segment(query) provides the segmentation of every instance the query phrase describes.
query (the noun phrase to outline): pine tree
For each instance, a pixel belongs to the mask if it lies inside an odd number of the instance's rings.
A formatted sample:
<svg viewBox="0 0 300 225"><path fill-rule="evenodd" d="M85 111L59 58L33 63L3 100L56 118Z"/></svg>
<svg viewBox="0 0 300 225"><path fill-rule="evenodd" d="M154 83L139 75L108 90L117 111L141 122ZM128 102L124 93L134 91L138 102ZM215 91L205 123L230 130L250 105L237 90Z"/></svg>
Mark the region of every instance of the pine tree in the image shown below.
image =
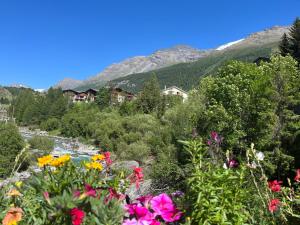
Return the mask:
<svg viewBox="0 0 300 225"><path fill-rule="evenodd" d="M158 110L161 102L160 89L159 83L157 77L154 75L153 75L150 80L145 83L142 91L138 99L138 106L142 109L144 113L151 113Z"/></svg>
<svg viewBox="0 0 300 225"><path fill-rule="evenodd" d="M291 51L291 55L300 63L300 19L298 18L297 17L293 24L290 30L290 35L289 33L290 39L290 43L291 43L290 47Z"/></svg>
<svg viewBox="0 0 300 225"><path fill-rule="evenodd" d="M281 39L280 45L279 46L280 52L282 56L286 56L291 53L290 48L291 48L289 39L286 33L284 33Z"/></svg>

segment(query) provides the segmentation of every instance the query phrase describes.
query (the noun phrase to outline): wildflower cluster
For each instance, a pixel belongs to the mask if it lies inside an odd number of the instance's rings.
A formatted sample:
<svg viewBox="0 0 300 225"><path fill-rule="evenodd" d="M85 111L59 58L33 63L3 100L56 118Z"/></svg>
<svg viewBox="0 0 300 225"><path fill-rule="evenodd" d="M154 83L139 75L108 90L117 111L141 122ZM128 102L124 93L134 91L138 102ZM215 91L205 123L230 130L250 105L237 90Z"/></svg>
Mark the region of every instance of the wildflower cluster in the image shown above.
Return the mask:
<svg viewBox="0 0 300 225"><path fill-rule="evenodd" d="M75 225L88 224L100 224L122 224L124 220L124 216L127 212L122 206L127 198L124 193L130 184L134 184L138 189L144 177L142 168L138 167L132 168L132 174L126 176L123 171L113 172L111 168L112 163L110 151L102 154L95 155L87 162L82 162L79 165L74 163L69 155L64 155L57 158L49 155L38 158L37 165L44 169L40 172L35 174L28 180L23 183L18 181L12 186L10 185L5 191L5 198L1 199L1 210L0 217L3 225L32 224L36 225L55 224L71 224ZM172 210L170 216L176 218L173 214L177 213L175 205ZM165 216L166 212L161 216Z"/></svg>
<svg viewBox="0 0 300 225"><path fill-rule="evenodd" d="M139 198L134 202L125 206L128 214L128 218L124 220L123 225L135 225L139 224L152 225L159 225L163 222L168 223L178 221L182 216L182 212L177 209L170 196L164 193L157 196L143 196Z"/></svg>

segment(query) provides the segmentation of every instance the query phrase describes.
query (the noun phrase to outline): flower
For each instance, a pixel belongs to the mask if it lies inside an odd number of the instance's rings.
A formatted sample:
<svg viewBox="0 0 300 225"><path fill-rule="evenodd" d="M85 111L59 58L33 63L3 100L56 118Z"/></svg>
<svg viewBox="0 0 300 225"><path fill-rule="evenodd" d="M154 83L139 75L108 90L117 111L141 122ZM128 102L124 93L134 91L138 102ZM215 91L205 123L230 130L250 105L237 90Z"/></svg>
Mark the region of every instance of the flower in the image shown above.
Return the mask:
<svg viewBox="0 0 300 225"><path fill-rule="evenodd" d="M263 161L265 156L264 156L263 152L257 152L256 155L256 159L259 161Z"/></svg>
<svg viewBox="0 0 300 225"><path fill-rule="evenodd" d="M237 161L234 159L230 159L228 162L228 167L231 168L237 168L239 165L238 161Z"/></svg>
<svg viewBox="0 0 300 225"><path fill-rule="evenodd" d="M100 161L105 159L105 156L103 154L100 154L92 156L92 160L94 161L98 161L99 160Z"/></svg>
<svg viewBox="0 0 300 225"><path fill-rule="evenodd" d="M182 214L175 206L172 200L167 194L163 193L159 195L152 198L151 202L151 206L153 210L156 214L161 216L165 222L173 222L179 220Z"/></svg>
<svg viewBox="0 0 300 225"><path fill-rule="evenodd" d="M46 156L45 156L38 158L38 165L39 167L43 167L47 165L50 165L51 161L52 163L53 157L52 155L48 155Z"/></svg>
<svg viewBox="0 0 300 225"><path fill-rule="evenodd" d="M140 197L135 200L137 200L146 207L149 208L150 206L150 200L154 197L150 195L145 195L147 196L140 196Z"/></svg>
<svg viewBox="0 0 300 225"><path fill-rule="evenodd" d="M134 219L127 219L123 221L122 225L137 225L138 224L137 220L133 218Z"/></svg>
<svg viewBox="0 0 300 225"><path fill-rule="evenodd" d="M15 186L19 188L22 186L23 182L21 181L17 181L16 183L15 181Z"/></svg>
<svg viewBox="0 0 300 225"><path fill-rule="evenodd" d="M269 206L268 207L270 212L272 213L278 210L278 208L280 204L280 200L278 199L273 199L269 202Z"/></svg>
<svg viewBox="0 0 300 225"><path fill-rule="evenodd" d="M50 163L50 165L54 167L58 167L63 166L66 162L70 161L71 157L69 154L65 154L67 155L63 155L58 158L53 159Z"/></svg>
<svg viewBox="0 0 300 225"><path fill-rule="evenodd" d="M2 224L5 225L10 225L17 224L17 222L21 221L23 213L23 210L20 208L16 208L12 207L14 208L10 208L8 212L6 214L3 220L2 219Z"/></svg>
<svg viewBox="0 0 300 225"><path fill-rule="evenodd" d="M117 193L118 192L114 189L110 187L108 189L109 193L110 194L106 197L104 201L106 202L104 203L107 203L114 198L120 200L121 200L125 199L125 195Z"/></svg>
<svg viewBox="0 0 300 225"><path fill-rule="evenodd" d="M85 192L79 196L79 199L82 199L88 196L93 197L95 198L96 196L96 190L92 188L93 187L88 184L85 184ZM79 193L80 195L80 192Z"/></svg>
<svg viewBox="0 0 300 225"><path fill-rule="evenodd" d="M21 196L21 194L18 190L14 189L10 190L7 194L7 196Z"/></svg>
<svg viewBox="0 0 300 225"><path fill-rule="evenodd" d="M140 185L140 182L144 180L143 179L144 176L142 172L143 169L139 167L135 167L134 169L133 167L133 174L131 174L128 178L130 179L131 183L136 183L136 188L138 189Z"/></svg>
<svg viewBox="0 0 300 225"><path fill-rule="evenodd" d="M49 195L49 192L43 192L43 195L45 199L48 203L48 204L52 204L51 203Z"/></svg>
<svg viewBox="0 0 300 225"><path fill-rule="evenodd" d="M89 170L92 169L101 170L99 171L103 170L103 168L102 164L96 161L92 161L94 162L85 163L85 167Z"/></svg>
<svg viewBox="0 0 300 225"><path fill-rule="evenodd" d="M216 131L212 131L210 134L210 139L208 139L207 144L210 145L214 144L218 145L221 144L221 143L223 139Z"/></svg>
<svg viewBox="0 0 300 225"><path fill-rule="evenodd" d="M296 182L300 182L300 169L297 169L296 171L296 175L294 179Z"/></svg>
<svg viewBox="0 0 300 225"><path fill-rule="evenodd" d="M184 193L181 191L175 191L177 192L173 192L171 195L174 197L178 197L176 198L184 196Z"/></svg>
<svg viewBox="0 0 300 225"><path fill-rule="evenodd" d="M109 151L108 151L104 152L104 154L107 167L108 165L109 167L112 163L112 161L110 157L111 157L111 155Z"/></svg>
<svg viewBox="0 0 300 225"><path fill-rule="evenodd" d="M268 185L270 189L274 192L280 192L281 190L281 186L280 186L282 183L282 181L279 181L276 180L272 181L268 181Z"/></svg>
<svg viewBox="0 0 300 225"><path fill-rule="evenodd" d="M83 211L77 208L72 208L74 209L71 209L70 213L72 221L72 224L75 225L80 225L83 221L85 214Z"/></svg>
<svg viewBox="0 0 300 225"><path fill-rule="evenodd" d="M228 169L227 163L224 163L223 166L224 169Z"/></svg>

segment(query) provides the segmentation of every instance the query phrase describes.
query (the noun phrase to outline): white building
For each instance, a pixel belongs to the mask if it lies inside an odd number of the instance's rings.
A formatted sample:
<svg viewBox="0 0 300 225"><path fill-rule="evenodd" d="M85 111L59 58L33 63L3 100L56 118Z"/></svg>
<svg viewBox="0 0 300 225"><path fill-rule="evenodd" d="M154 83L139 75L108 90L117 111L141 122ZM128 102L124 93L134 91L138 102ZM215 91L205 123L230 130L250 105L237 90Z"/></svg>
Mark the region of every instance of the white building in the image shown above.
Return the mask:
<svg viewBox="0 0 300 225"><path fill-rule="evenodd" d="M165 95L174 95L181 96L183 99L183 101L186 101L188 97L188 93L181 89L175 86L172 86L168 88L165 86L164 90L162 90L162 94Z"/></svg>

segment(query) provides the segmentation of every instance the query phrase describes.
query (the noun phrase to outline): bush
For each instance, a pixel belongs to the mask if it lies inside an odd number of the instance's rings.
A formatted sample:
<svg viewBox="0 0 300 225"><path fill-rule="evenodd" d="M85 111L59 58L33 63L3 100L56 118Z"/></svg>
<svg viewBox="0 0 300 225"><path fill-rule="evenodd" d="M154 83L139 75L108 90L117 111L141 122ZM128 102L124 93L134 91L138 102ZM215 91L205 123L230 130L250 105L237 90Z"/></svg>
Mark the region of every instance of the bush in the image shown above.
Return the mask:
<svg viewBox="0 0 300 225"><path fill-rule="evenodd" d="M132 160L133 160L137 161L141 163L145 163L145 161L148 157L150 155L151 151L150 147L145 144L145 143L141 141L137 141L128 145L124 143L119 144L118 147L118 153L121 159Z"/></svg>
<svg viewBox="0 0 300 225"><path fill-rule="evenodd" d="M47 137L37 136L35 136L28 140L31 148L34 149L42 150L49 153L53 150L54 146L54 141L51 139Z"/></svg>
<svg viewBox="0 0 300 225"><path fill-rule="evenodd" d="M16 156L20 153L24 146L24 142L17 128L14 124L8 123L9 124L0 123L0 177L5 177L9 175L12 171L13 168L15 164L15 160Z"/></svg>
<svg viewBox="0 0 300 225"><path fill-rule="evenodd" d="M61 123L59 119L55 118L49 118L49 119L41 123L40 127L44 130L49 131L51 131L56 130L60 128L60 123Z"/></svg>

